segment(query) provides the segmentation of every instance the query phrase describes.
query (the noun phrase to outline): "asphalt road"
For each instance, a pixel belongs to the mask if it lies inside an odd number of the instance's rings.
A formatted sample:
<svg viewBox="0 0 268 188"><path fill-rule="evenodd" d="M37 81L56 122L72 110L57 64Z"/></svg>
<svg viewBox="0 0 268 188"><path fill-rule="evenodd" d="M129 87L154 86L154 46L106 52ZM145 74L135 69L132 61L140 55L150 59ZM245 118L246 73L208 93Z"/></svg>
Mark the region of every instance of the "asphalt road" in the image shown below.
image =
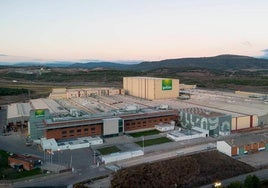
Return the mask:
<svg viewBox="0 0 268 188"><path fill-rule="evenodd" d="M244 182L244 181L248 175L255 175L261 180L267 180L268 178L268 169L263 169L265 170L261 170L246 174L245 174L238 176L228 179L221 181L222 185L225 186L226 186L233 182L237 181ZM210 188L214 185L212 184L208 184L210 185L206 185L199 188Z"/></svg>
<svg viewBox="0 0 268 188"><path fill-rule="evenodd" d="M72 187L73 184L76 183L87 180L91 178L97 177L105 175L108 175L112 172L102 167L98 167L100 168L89 168L82 170L76 170L75 172L71 172L47 176L41 178L33 179L29 179L25 181L19 182L9 186L11 188L34 187L56 186L66 186Z"/></svg>
<svg viewBox="0 0 268 188"><path fill-rule="evenodd" d="M180 156L199 152L206 151L213 149L215 149L215 144L212 148L212 144L208 143L210 144L206 144L189 147L181 149L177 149L166 152L161 152L153 153L139 157L124 161L118 161L116 164L121 167L127 167L136 165L144 163L150 163L152 162L161 160L174 157L176 156Z"/></svg>

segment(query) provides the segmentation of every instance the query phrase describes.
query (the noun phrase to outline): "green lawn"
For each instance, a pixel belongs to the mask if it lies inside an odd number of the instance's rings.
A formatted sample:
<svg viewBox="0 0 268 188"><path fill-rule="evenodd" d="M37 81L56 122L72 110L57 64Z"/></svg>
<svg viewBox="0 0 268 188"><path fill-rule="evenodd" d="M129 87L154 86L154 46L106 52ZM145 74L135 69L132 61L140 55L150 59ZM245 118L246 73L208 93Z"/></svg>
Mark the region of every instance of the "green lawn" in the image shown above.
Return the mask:
<svg viewBox="0 0 268 188"><path fill-rule="evenodd" d="M144 140L144 147L148 146L161 144L164 143L171 142L173 141L165 137L161 137L161 138L152 139L148 140ZM143 147L143 141L139 141L134 143L138 144L140 147Z"/></svg>
<svg viewBox="0 0 268 188"><path fill-rule="evenodd" d="M34 169L30 171L26 171L18 172L14 169L9 166L8 163L8 159L9 155L6 151L0 150L0 178L3 179L10 180L15 179L22 178L39 174L43 174L42 173L40 169L41 168Z"/></svg>
<svg viewBox="0 0 268 188"><path fill-rule="evenodd" d="M98 149L98 150L101 154L102 155L107 155L113 153L120 152L121 150L115 146L109 146L111 147L106 147Z"/></svg>
<svg viewBox="0 0 268 188"><path fill-rule="evenodd" d="M133 137L139 137L153 135L158 134L161 132L157 130L151 130L147 131L133 133L128 134Z"/></svg>
<svg viewBox="0 0 268 188"><path fill-rule="evenodd" d="M1 173L1 169L4 168L8 167L8 157L9 155L6 151L0 150L0 171Z"/></svg>
<svg viewBox="0 0 268 188"><path fill-rule="evenodd" d="M8 172L10 173L6 174L5 178L6 177L5 179L17 179L27 177L36 175L41 174L42 174L42 172L40 168L38 168L28 171L17 172L15 169L10 168L10 170Z"/></svg>

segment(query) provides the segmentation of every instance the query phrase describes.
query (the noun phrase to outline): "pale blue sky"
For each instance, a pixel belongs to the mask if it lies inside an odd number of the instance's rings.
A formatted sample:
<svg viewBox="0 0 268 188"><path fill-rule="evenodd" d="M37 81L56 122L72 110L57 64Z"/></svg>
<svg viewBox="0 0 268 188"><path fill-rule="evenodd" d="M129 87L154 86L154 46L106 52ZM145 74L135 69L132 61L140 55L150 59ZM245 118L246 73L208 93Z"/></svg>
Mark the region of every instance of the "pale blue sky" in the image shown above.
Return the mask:
<svg viewBox="0 0 268 188"><path fill-rule="evenodd" d="M171 58L212 56L222 54L235 54L253 56L262 56L268 47L268 0L226 0L222 1L216 0L97 0L0 0L0 61L47 60L70 60L91 59L114 60L157 60Z"/></svg>

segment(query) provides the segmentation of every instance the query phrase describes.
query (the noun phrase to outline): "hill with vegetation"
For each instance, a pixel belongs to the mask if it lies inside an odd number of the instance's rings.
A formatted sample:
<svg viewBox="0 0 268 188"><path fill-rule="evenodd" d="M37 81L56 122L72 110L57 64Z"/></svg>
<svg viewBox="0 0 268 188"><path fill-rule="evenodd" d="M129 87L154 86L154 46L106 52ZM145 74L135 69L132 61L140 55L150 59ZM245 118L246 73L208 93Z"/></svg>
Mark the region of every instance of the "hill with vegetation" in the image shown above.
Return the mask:
<svg viewBox="0 0 268 188"><path fill-rule="evenodd" d="M211 57L189 58L170 59L158 61L149 61L131 65L132 64L125 64L109 62L99 62L77 63L68 66L74 68L86 68L90 69L99 68L104 68L122 70L148 71L161 68L181 68L186 69L199 68L203 68L211 70L231 70L254 69L268 69L268 59L260 59L246 56L232 55L218 55L220 56Z"/></svg>
<svg viewBox="0 0 268 188"><path fill-rule="evenodd" d="M8 66L21 67L30 67L28 66L37 67L57 67L72 68L76 68L97 69L95 68L104 69L124 70L145 71L150 71L155 69L164 68L180 68L187 69L198 68L202 68L212 70L232 70L255 69L268 69L268 59L264 59L251 57L247 56L231 55L218 55L220 56L210 57L187 58L169 59L158 61L146 61L139 63L135 62L135 64L128 64L129 62L124 63L99 61L98 62L76 63L78 62L52 62L42 63L30 62L26 63L26 62L11 64Z"/></svg>
<svg viewBox="0 0 268 188"><path fill-rule="evenodd" d="M130 69L137 70L141 70L146 71L161 68L203 68L213 70L231 70L254 69L268 69L268 60L266 59L260 59L246 56L230 55L218 55L220 56L210 57L190 58L170 59L158 61L144 62L141 63L136 65L132 65Z"/></svg>
<svg viewBox="0 0 268 188"><path fill-rule="evenodd" d="M128 66L130 65L117 63L109 62L90 62L86 63L76 63L68 66L71 68L83 68L92 69L101 68L116 69L121 70L128 69Z"/></svg>

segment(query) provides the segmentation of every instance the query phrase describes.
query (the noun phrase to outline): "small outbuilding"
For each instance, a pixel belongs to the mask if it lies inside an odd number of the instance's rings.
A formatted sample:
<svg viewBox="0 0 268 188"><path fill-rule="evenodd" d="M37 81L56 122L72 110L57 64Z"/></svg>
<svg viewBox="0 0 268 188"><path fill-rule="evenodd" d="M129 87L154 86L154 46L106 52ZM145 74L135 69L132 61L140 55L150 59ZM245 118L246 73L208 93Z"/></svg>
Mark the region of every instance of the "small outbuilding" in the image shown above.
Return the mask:
<svg viewBox="0 0 268 188"><path fill-rule="evenodd" d="M42 164L42 162L40 158L28 155L15 155L15 154L13 155L8 157L8 164L13 168L15 168L19 170L26 170L28 171L41 166Z"/></svg>
<svg viewBox="0 0 268 188"><path fill-rule="evenodd" d="M257 152L265 150L268 151L268 139L267 135L245 135L247 136L242 136L235 138L223 141L217 141L217 150L227 155L232 157L237 156L239 156L252 153L257 153Z"/></svg>

